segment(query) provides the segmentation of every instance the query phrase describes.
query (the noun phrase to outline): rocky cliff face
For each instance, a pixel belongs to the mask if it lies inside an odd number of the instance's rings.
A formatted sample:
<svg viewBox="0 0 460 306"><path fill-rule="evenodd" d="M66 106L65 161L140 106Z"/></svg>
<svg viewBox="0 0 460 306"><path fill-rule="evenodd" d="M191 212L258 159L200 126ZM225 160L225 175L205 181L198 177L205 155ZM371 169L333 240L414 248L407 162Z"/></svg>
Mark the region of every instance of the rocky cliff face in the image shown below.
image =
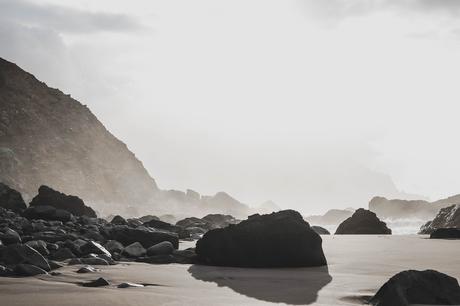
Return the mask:
<svg viewBox="0 0 460 306"><path fill-rule="evenodd" d="M159 214L170 213L181 216L203 216L210 213L223 213L241 217L247 216L250 208L224 193L218 193L214 196L202 196L191 189L186 192L170 190L160 190L141 163L125 144L111 134L86 106L58 90L51 88L14 64L0 58L0 181L21 192L27 203L37 194L39 186L46 185L64 193L78 196L103 215L117 213L129 216L139 216L145 214Z"/></svg>
<svg viewBox="0 0 460 306"><path fill-rule="evenodd" d="M419 234L432 234L435 230L443 228L460 228L460 205L458 204L447 207L441 209L433 220L428 222L421 227Z"/></svg>
<svg viewBox="0 0 460 306"><path fill-rule="evenodd" d="M69 194L79 195L89 203L98 203L94 205L103 209L105 203L112 206L141 204L154 195L158 189L155 182L149 175L142 164L126 146L109 132L105 128L87 107L58 90L50 88L14 64L0 58L0 180L21 192L26 200L30 200L37 192L39 186L45 184Z"/></svg>
<svg viewBox="0 0 460 306"><path fill-rule="evenodd" d="M374 197L369 203L369 209L377 214L381 218L397 219L406 218L432 219L438 212L442 208L455 204L460 204L460 195L456 195L451 197L432 202L421 200L402 200L396 199L390 200L383 197Z"/></svg>

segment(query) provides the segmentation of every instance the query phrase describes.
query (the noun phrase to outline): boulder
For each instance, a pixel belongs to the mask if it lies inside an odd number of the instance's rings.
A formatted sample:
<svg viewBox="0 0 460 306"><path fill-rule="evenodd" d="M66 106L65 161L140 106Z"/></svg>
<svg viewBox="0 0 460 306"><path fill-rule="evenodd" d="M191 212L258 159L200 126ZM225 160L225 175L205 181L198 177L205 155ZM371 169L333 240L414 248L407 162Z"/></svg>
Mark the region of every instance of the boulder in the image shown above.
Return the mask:
<svg viewBox="0 0 460 306"><path fill-rule="evenodd" d="M82 255L86 255L91 253L95 254L104 255L111 257L111 256L110 252L101 245L98 243L94 241L90 241L80 247L80 252Z"/></svg>
<svg viewBox="0 0 460 306"><path fill-rule="evenodd" d="M144 256L147 252L145 248L139 242L135 242L125 247L122 252L125 255L129 257L139 257Z"/></svg>
<svg viewBox="0 0 460 306"><path fill-rule="evenodd" d="M110 223L112 224L119 225L126 225L128 224L126 220L122 217L120 215L116 215L111 221Z"/></svg>
<svg viewBox="0 0 460 306"><path fill-rule="evenodd" d="M2 183L0 183L0 207L11 210L17 212L21 211L25 209L26 209L26 205L20 193L17 191Z"/></svg>
<svg viewBox="0 0 460 306"><path fill-rule="evenodd" d="M81 258L80 260L82 264L91 265L109 265L109 262L106 260L102 258L96 257L92 257L88 258Z"/></svg>
<svg viewBox="0 0 460 306"><path fill-rule="evenodd" d="M109 240L104 246L106 250L107 249L113 256L113 253L121 253L124 248L122 244L117 241L113 240Z"/></svg>
<svg viewBox="0 0 460 306"><path fill-rule="evenodd" d="M62 261L67 259L76 258L76 256L69 248L63 247L65 248L60 248L54 253L50 256L53 259L58 261Z"/></svg>
<svg viewBox="0 0 460 306"><path fill-rule="evenodd" d="M17 275L24 276L31 276L43 274L47 274L47 272L39 267L35 266L36 265L24 264L18 264L17 266L16 264L14 271Z"/></svg>
<svg viewBox="0 0 460 306"><path fill-rule="evenodd" d="M352 216L347 219L340 224L335 233L336 235L341 234L392 234L391 230L387 227L385 222L380 221L376 214L368 210L360 208L354 212Z"/></svg>
<svg viewBox="0 0 460 306"><path fill-rule="evenodd" d="M432 234L435 230L443 228L460 228L460 205L452 205L444 208L441 208L433 220L428 222L421 227L419 234Z"/></svg>
<svg viewBox="0 0 460 306"><path fill-rule="evenodd" d="M117 286L117 288L141 288L145 286L141 284L139 284L127 282L123 283L122 283Z"/></svg>
<svg viewBox="0 0 460 306"><path fill-rule="evenodd" d="M143 223L148 222L152 220L160 220L160 218L156 216L152 215L145 215L147 216L143 216L138 219L139 221Z"/></svg>
<svg viewBox="0 0 460 306"><path fill-rule="evenodd" d="M3 262L7 264L28 264L36 266L46 271L50 271L50 267L47 260L36 250L26 245L16 244L6 247L2 252Z"/></svg>
<svg viewBox="0 0 460 306"><path fill-rule="evenodd" d="M38 251L41 255L46 256L50 255L49 254L49 252L47 248L47 244L45 241L41 240L32 240L25 243L27 245Z"/></svg>
<svg viewBox="0 0 460 306"><path fill-rule="evenodd" d="M0 233L0 240L1 240L3 244L7 245L12 244L21 243L21 241L22 241L20 236L16 231L11 229L12 228L7 228L3 230L3 233Z"/></svg>
<svg viewBox="0 0 460 306"><path fill-rule="evenodd" d="M176 227L177 226L184 228L196 227L201 228L207 230L205 231L212 229L212 224L209 222L205 220L200 219L195 217L190 217L181 220L176 223Z"/></svg>
<svg viewBox="0 0 460 306"><path fill-rule="evenodd" d="M370 305L381 306L408 306L414 304L449 305L460 305L460 287L456 279L445 274L432 270L419 271L413 270L407 270L399 273L392 277L389 281L384 284L370 301Z"/></svg>
<svg viewBox="0 0 460 306"><path fill-rule="evenodd" d="M97 272L97 269L91 266L85 266L83 267L82 267L75 272L77 273L81 273L79 274L88 273L92 273Z"/></svg>
<svg viewBox="0 0 460 306"><path fill-rule="evenodd" d="M174 246L169 241L165 241L160 243L159 243L147 249L147 253L149 256L162 255L167 255L172 254L174 250Z"/></svg>
<svg viewBox="0 0 460 306"><path fill-rule="evenodd" d="M151 220L142 224L145 226L150 227L155 229L164 230L170 232L176 233L178 235L179 239L185 239L190 238L190 232L183 228L179 226L177 226L158 220Z"/></svg>
<svg viewBox="0 0 460 306"><path fill-rule="evenodd" d="M23 211L22 215L26 218L29 219L55 220L66 222L70 221L72 218L72 214L66 210L58 209L52 206L45 205L30 207Z"/></svg>
<svg viewBox="0 0 460 306"><path fill-rule="evenodd" d="M212 229L225 227L231 224L236 224L240 222L241 221L234 218L234 217L230 215L218 214L209 214L202 218L202 220L208 222L210 225Z"/></svg>
<svg viewBox="0 0 460 306"><path fill-rule="evenodd" d="M86 216L95 218L96 214L94 210L84 204L83 200L76 196L69 195L56 191L51 188L47 186L41 185L38 191L38 195L33 198L30 204L30 207L43 206L51 206L57 209L61 209L67 211L76 216Z"/></svg>
<svg viewBox="0 0 460 306"><path fill-rule="evenodd" d="M430 239L460 239L460 228L438 228L433 231L430 236Z"/></svg>
<svg viewBox="0 0 460 306"><path fill-rule="evenodd" d="M209 231L197 242L196 247L197 260L203 264L222 266L249 267L297 267L322 266L327 264L322 248L322 238L312 230L309 225L298 212L291 210L286 210L266 215L253 215L241 223L223 228Z"/></svg>
<svg viewBox="0 0 460 306"><path fill-rule="evenodd" d="M179 240L177 234L169 232L154 230L145 227L131 228L127 226L115 226L108 230L110 240L115 240L121 243L126 246L135 242L141 243L144 248L148 248L156 244L164 241L168 241L172 243L176 249L178 248Z"/></svg>
<svg viewBox="0 0 460 306"><path fill-rule="evenodd" d="M317 234L322 235L330 235L330 232L326 229L320 226L311 226L311 227Z"/></svg>

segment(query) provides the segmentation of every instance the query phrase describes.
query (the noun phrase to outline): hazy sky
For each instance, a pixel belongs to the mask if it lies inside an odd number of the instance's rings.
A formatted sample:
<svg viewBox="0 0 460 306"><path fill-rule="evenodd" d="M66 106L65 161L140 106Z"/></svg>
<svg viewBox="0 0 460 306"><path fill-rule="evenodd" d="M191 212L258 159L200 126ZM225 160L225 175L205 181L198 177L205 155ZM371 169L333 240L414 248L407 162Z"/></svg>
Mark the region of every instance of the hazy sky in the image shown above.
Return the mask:
<svg viewBox="0 0 460 306"><path fill-rule="evenodd" d="M434 199L460 192L460 143L458 139L460 60L460 1L454 0L276 0L122 1L106 0L0 1L0 56L16 63L53 87L57 87L89 106L110 131L125 142L142 161L161 188L183 190L190 188L208 195L223 189L245 203L255 205L269 199L284 207L293 207L306 212L322 212L332 207L365 206L372 195L407 197L404 193L419 194Z"/></svg>

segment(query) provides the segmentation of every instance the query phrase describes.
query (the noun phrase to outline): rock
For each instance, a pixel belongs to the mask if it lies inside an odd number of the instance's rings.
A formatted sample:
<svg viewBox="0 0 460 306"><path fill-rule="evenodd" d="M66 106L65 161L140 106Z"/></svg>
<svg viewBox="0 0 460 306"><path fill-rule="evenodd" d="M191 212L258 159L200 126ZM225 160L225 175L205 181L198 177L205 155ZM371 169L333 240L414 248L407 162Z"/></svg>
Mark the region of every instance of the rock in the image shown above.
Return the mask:
<svg viewBox="0 0 460 306"><path fill-rule="evenodd" d="M286 210L266 215L253 215L241 223L223 228L209 231L197 242L196 247L197 260L204 264L220 266L251 267L285 267L322 266L327 264L322 248L322 238L311 229L309 225L298 212L291 210Z"/></svg>
<svg viewBox="0 0 460 306"><path fill-rule="evenodd" d="M147 216L143 216L138 219L139 221L143 223L148 222L152 220L160 220L157 216L149 215L145 215Z"/></svg>
<svg viewBox="0 0 460 306"><path fill-rule="evenodd" d="M142 224L145 226L150 227L155 229L164 230L170 232L176 233L178 235L179 239L186 239L190 237L190 233L185 229L181 227L170 224L162 221L156 220L151 220Z"/></svg>
<svg viewBox="0 0 460 306"><path fill-rule="evenodd" d="M58 261L62 261L67 259L76 258L76 255L68 248L59 248L56 252L51 255L50 258L51 258Z"/></svg>
<svg viewBox="0 0 460 306"><path fill-rule="evenodd" d="M178 244L179 242L177 234L163 231L155 231L145 227L131 228L127 226L115 226L109 230L110 239L118 241L124 245L128 245L137 242L141 243L144 248L148 248L158 243L165 241L169 241L173 244L175 248L178 248Z"/></svg>
<svg viewBox="0 0 460 306"><path fill-rule="evenodd" d="M79 197L65 194L57 191L47 186L41 185L38 191L38 195L33 198L30 204L30 207L43 206L51 206L57 209L61 209L67 211L76 216L81 216L96 217L96 214L93 209L85 205L83 201Z"/></svg>
<svg viewBox="0 0 460 306"><path fill-rule="evenodd" d="M1 265L0 266L0 277L6 277L13 276L15 272L10 269Z"/></svg>
<svg viewBox="0 0 460 306"><path fill-rule="evenodd" d="M80 251L82 255L84 255L92 253L101 255L105 255L109 257L111 257L111 253L98 243L93 241L90 241L80 247Z"/></svg>
<svg viewBox="0 0 460 306"><path fill-rule="evenodd" d="M392 277L389 281L384 284L370 301L370 304L377 306L408 306L412 304L452 305L460 305L460 288L457 280L445 274L432 270L419 271L413 270L407 270L399 273Z"/></svg>
<svg viewBox="0 0 460 306"><path fill-rule="evenodd" d="M9 246L2 251L3 262L7 264L28 264L36 266L46 271L50 271L50 267L47 260L36 250L26 245L16 244Z"/></svg>
<svg viewBox="0 0 460 306"><path fill-rule="evenodd" d="M92 273L97 272L97 269L91 266L86 266L82 267L75 272L77 273Z"/></svg>
<svg viewBox="0 0 460 306"><path fill-rule="evenodd" d="M87 287L98 287L107 286L111 284L105 279L103 278L98 278L98 279L85 283L82 284L82 286Z"/></svg>
<svg viewBox="0 0 460 306"><path fill-rule="evenodd" d="M435 230L443 228L460 228L460 205L452 205L444 208L441 208L433 220L428 222L421 227L419 234L432 234Z"/></svg>
<svg viewBox="0 0 460 306"><path fill-rule="evenodd" d="M50 266L51 270L55 270L63 267L64 266L52 260L50 260L48 261Z"/></svg>
<svg viewBox="0 0 460 306"><path fill-rule="evenodd" d="M139 257L144 256L147 252L145 248L139 242L135 242L124 248L125 249L121 252L125 255L131 257Z"/></svg>
<svg viewBox="0 0 460 306"><path fill-rule="evenodd" d="M386 223L379 220L375 213L371 212L371 211L360 208L354 212L352 216L347 219L340 224L335 233L336 235L341 234L392 234L391 230L386 225Z"/></svg>
<svg viewBox="0 0 460 306"><path fill-rule="evenodd" d="M165 264L176 263L176 260L174 256L170 255L155 255L157 256L143 257L139 258L135 261L153 264Z"/></svg>
<svg viewBox="0 0 460 306"><path fill-rule="evenodd" d="M169 241L165 241L160 243L159 243L147 249L147 253L149 256L162 255L168 255L172 254L174 250L174 246Z"/></svg>
<svg viewBox="0 0 460 306"><path fill-rule="evenodd" d="M82 262L80 258L73 258L68 261L68 265L75 265L82 264Z"/></svg>
<svg viewBox="0 0 460 306"><path fill-rule="evenodd" d="M433 231L430 236L430 239L460 239L460 228L438 228Z"/></svg>
<svg viewBox="0 0 460 306"><path fill-rule="evenodd" d="M0 183L0 207L11 210L17 212L19 212L25 209L26 209L26 205L23 199L21 194L17 191L2 183Z"/></svg>
<svg viewBox="0 0 460 306"><path fill-rule="evenodd" d="M113 240L109 240L104 246L106 250L107 249L113 256L113 253L121 253L124 248L122 244L117 241Z"/></svg>
<svg viewBox="0 0 460 306"><path fill-rule="evenodd" d="M201 219L211 224L211 229L226 227L231 224L236 224L240 222L241 221L234 218L234 217L230 215L218 214L209 214L204 217Z"/></svg>
<svg viewBox="0 0 460 306"><path fill-rule="evenodd" d="M73 218L70 212L50 206L46 205L42 205L40 206L30 207L23 211L22 215L27 218L30 219L56 220L64 222L70 221Z"/></svg>
<svg viewBox="0 0 460 306"><path fill-rule="evenodd" d="M80 260L82 264L93 265L109 265L109 262L106 260L98 257L94 257L92 258L81 258Z"/></svg>
<svg viewBox="0 0 460 306"><path fill-rule="evenodd" d="M110 223L112 224L119 225L126 225L128 224L126 220L122 217L120 215L116 215L111 221Z"/></svg>
<svg viewBox="0 0 460 306"><path fill-rule="evenodd" d="M145 286L141 284L140 284L125 282L127 283L122 283L117 286L119 288L141 288Z"/></svg>
<svg viewBox="0 0 460 306"><path fill-rule="evenodd" d="M19 234L15 231L10 228L5 228L7 229L4 229L3 233L0 233L0 240L1 240L3 244L7 245L12 244L21 243L21 238Z"/></svg>
<svg viewBox="0 0 460 306"><path fill-rule="evenodd" d="M14 272L17 274L21 276L32 276L42 274L46 274L48 273L44 270L34 265L28 264L19 264L15 266Z"/></svg>
<svg viewBox="0 0 460 306"><path fill-rule="evenodd" d="M30 240L32 241L27 241L25 244L29 246L38 251L41 255L46 256L50 255L49 254L49 252L47 248L47 244L45 241L41 240Z"/></svg>
<svg viewBox="0 0 460 306"><path fill-rule="evenodd" d="M183 228L197 227L200 228L207 230L205 231L212 229L212 224L209 222L205 220L200 219L195 217L190 217L181 220L176 223L176 226L179 226Z"/></svg>
<svg viewBox="0 0 460 306"><path fill-rule="evenodd" d="M330 235L330 232L326 229L320 226L311 226L311 227L317 234L322 235Z"/></svg>

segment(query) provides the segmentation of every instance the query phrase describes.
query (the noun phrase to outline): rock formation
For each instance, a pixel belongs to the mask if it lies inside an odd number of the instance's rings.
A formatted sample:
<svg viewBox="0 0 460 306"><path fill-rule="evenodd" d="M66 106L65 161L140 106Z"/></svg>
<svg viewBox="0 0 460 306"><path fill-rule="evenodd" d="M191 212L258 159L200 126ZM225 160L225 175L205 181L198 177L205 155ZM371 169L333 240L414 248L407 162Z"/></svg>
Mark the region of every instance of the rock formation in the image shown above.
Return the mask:
<svg viewBox="0 0 460 306"><path fill-rule="evenodd" d="M460 205L453 205L440 209L438 213L433 220L428 222L421 227L419 234L430 234L438 229L445 228L460 228Z"/></svg>
<svg viewBox="0 0 460 306"><path fill-rule="evenodd" d="M392 234L391 230L387 227L385 222L380 221L376 214L368 210L360 208L354 212L352 216L347 219L340 224L335 233L336 235L339 234Z"/></svg>
<svg viewBox="0 0 460 306"><path fill-rule="evenodd" d="M384 284L370 301L370 304L376 306L408 306L413 304L434 305L460 305L460 287L456 279L445 274L432 270L419 271L411 270L407 270L399 273L392 277L389 281Z"/></svg>
<svg viewBox="0 0 460 306"><path fill-rule="evenodd" d="M199 262L210 265L244 267L290 267L313 266L322 266L327 264L322 248L322 238L311 229L309 225L298 212L291 210L286 210L266 215L253 215L238 224L219 229L215 229L208 232L197 242L196 251Z"/></svg>
<svg viewBox="0 0 460 306"><path fill-rule="evenodd" d="M323 215L317 215L309 216L304 219L311 224L328 225L337 225L339 224L352 215L354 211L353 209L343 209L345 210L337 209L332 209L328 211Z"/></svg>

